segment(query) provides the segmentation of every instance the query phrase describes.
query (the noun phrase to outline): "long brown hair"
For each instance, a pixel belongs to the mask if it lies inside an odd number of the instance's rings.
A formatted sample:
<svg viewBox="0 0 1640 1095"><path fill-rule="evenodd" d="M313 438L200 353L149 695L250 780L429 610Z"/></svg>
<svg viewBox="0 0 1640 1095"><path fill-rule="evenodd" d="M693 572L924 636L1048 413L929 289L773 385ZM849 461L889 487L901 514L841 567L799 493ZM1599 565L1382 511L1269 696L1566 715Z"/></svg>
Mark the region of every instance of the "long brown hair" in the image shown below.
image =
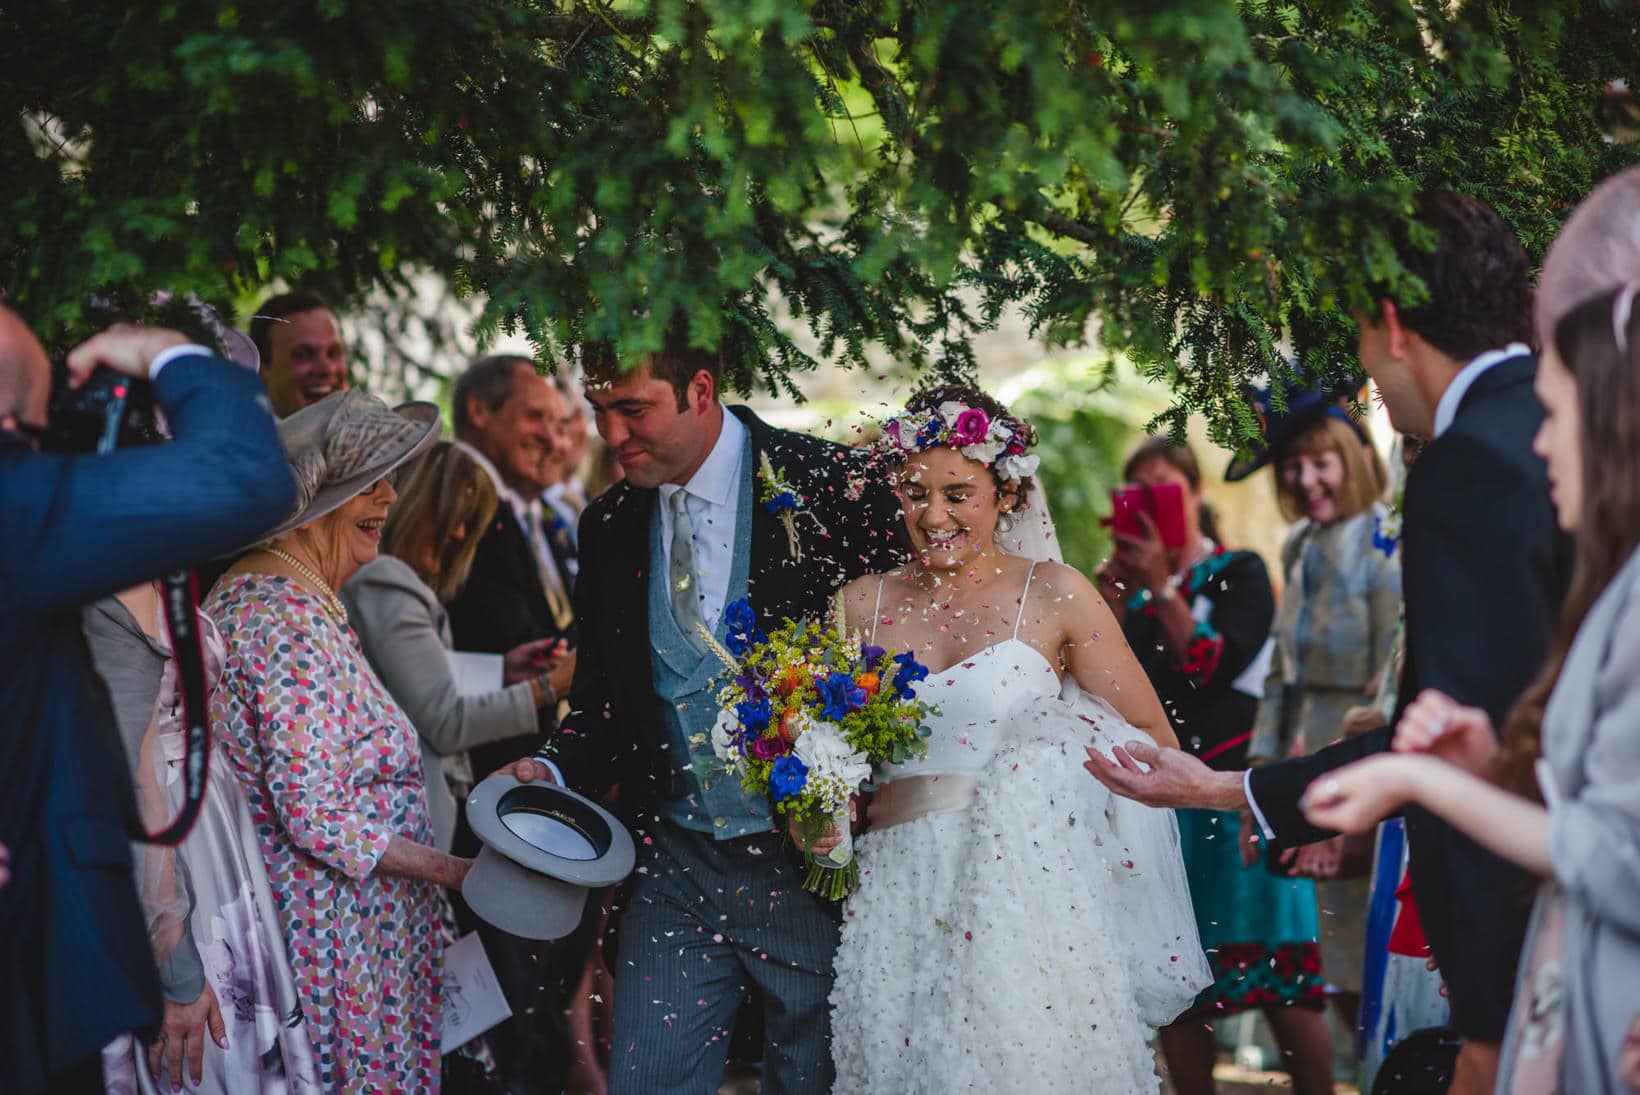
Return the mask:
<svg viewBox="0 0 1640 1095"><path fill-rule="evenodd" d="M408 470L383 530L382 551L405 561L444 603L453 599L467 580L480 538L496 513L498 494L488 474L470 455L448 439L434 443ZM431 573L424 572L429 546L436 569ZM454 534L461 527L466 534L458 540Z"/></svg>
<svg viewBox="0 0 1640 1095"><path fill-rule="evenodd" d="M1511 711L1504 728L1504 747L1497 773L1500 783L1532 799L1539 797L1533 764L1541 754L1541 731L1545 707L1563 669L1572 640L1590 609L1640 544L1640 493L1629 474L1594 474L1599 467L1631 468L1640 465L1640 308L1631 313L1621 333L1615 323L1614 306L1620 294L1634 292L1633 286L1600 294L1567 312L1554 328L1553 345L1561 361L1576 380L1582 457L1581 511L1574 541L1574 568L1569 591L1557 625L1547 666ZM1619 349L1618 334L1624 335L1624 348Z"/></svg>

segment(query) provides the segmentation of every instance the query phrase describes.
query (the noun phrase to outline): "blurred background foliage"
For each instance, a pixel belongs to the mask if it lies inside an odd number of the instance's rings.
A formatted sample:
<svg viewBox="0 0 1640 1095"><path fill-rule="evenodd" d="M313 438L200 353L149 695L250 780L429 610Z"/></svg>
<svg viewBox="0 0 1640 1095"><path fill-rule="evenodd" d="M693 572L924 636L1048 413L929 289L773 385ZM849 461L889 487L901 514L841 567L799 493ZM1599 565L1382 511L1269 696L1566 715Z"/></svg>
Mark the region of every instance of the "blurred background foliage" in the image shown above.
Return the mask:
<svg viewBox="0 0 1640 1095"><path fill-rule="evenodd" d="M1354 369L1347 308L1369 307L1375 286L1404 286L1390 241L1420 186L1458 186L1495 204L1536 255L1593 182L1637 157L1613 82L1640 76L1640 21L1624 0L1152 0L1008 4L982 0L331 0L286 4L35 0L0 10L0 284L27 317L59 343L86 333L89 293L140 302L157 288L196 293L229 309L282 284L321 288L376 331L404 385L440 368L419 346L524 338L549 365L583 340L612 340L629 360L683 316L697 342L723 347L733 387L789 394L822 363L969 377L979 370L973 340L1015 309L1049 346L1085 344L1165 387L1164 421L1177 429L1199 409L1217 441L1235 444L1254 428L1241 388L1296 355L1314 370ZM427 276L467 303L476 319L427 318L415 295Z"/></svg>

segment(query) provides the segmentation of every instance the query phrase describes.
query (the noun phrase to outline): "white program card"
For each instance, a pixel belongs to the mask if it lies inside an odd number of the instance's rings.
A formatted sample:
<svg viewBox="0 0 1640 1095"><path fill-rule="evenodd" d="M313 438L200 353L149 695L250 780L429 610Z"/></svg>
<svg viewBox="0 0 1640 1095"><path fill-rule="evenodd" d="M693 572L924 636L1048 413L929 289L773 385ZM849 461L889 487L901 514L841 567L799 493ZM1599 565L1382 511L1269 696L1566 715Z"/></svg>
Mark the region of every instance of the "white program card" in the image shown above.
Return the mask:
<svg viewBox="0 0 1640 1095"><path fill-rule="evenodd" d="M441 1053L448 1054L511 1016L512 1012L477 933L468 933L444 951L442 1015L443 1021Z"/></svg>
<svg viewBox="0 0 1640 1095"><path fill-rule="evenodd" d="M448 659L459 695L474 695L490 693L500 690L503 685L504 659L502 655L459 651L447 651Z"/></svg>

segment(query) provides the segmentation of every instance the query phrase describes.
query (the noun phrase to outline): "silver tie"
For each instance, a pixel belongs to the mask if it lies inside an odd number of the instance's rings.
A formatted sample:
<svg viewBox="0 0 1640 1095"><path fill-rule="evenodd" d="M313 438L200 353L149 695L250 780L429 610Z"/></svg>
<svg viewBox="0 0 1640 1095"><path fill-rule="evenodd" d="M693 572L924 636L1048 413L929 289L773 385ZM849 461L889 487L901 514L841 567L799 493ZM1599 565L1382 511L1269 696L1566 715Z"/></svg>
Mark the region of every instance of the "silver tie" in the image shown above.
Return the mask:
<svg viewBox="0 0 1640 1095"><path fill-rule="evenodd" d="M695 648L704 652L706 644L700 630L704 625L699 578L695 561L692 526L686 505L687 491L680 489L672 493L670 504L673 522L669 566L669 596L674 619Z"/></svg>

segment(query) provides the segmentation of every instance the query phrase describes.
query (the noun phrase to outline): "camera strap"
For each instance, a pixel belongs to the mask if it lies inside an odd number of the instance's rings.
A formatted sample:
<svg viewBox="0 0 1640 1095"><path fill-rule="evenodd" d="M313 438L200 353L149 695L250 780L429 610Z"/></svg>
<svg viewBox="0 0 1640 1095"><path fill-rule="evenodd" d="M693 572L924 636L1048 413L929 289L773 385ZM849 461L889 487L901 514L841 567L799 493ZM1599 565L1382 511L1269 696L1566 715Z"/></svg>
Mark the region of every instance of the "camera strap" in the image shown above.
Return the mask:
<svg viewBox="0 0 1640 1095"><path fill-rule="evenodd" d="M209 723L203 650L197 614L197 583L193 571L179 571L168 575L163 580L165 616L177 673L182 712L185 726L184 800L175 818L159 833L143 834L142 842L169 846L181 843L191 831L200 811L207 780L210 743Z"/></svg>

